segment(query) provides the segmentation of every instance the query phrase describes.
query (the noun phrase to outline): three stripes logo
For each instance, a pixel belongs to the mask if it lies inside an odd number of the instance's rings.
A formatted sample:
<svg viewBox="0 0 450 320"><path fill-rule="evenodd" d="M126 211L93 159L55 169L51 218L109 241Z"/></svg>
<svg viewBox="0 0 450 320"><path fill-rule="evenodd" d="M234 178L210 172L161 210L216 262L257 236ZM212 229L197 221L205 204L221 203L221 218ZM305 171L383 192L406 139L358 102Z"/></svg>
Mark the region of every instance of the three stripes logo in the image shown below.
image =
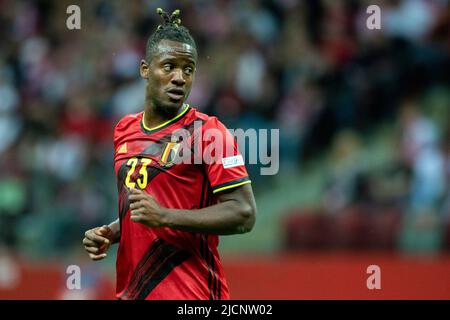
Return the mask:
<svg viewBox="0 0 450 320"><path fill-rule="evenodd" d="M120 147L117 152L119 154L127 153L127 144L125 143L123 143Z"/></svg>

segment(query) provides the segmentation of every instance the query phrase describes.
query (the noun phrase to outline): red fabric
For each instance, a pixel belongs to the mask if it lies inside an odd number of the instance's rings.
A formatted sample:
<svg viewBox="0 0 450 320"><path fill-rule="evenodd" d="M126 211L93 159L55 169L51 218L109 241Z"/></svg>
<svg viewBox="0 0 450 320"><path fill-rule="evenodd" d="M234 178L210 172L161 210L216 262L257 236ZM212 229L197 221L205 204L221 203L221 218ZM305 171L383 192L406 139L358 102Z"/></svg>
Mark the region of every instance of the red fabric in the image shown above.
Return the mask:
<svg viewBox="0 0 450 320"><path fill-rule="evenodd" d="M128 172L132 169L132 163L127 163L132 157L138 158L134 173L130 175L128 183L144 182L142 158L153 160L147 167L148 184L144 187L145 191L154 197L162 206L178 209L196 209L205 207L218 202L213 192L213 187L249 178L244 165L225 169L219 158L216 163L208 165L204 163L190 164L185 163L170 165L170 160L176 159L173 152L163 157L168 144L173 142L171 138L174 131L184 129L190 131L191 137L179 143L193 144L194 140L202 137L204 128L216 128L226 136L230 134L217 119L199 112L191 107L183 116L157 130L147 131L142 124L143 112L125 116L116 126L114 136L115 155L114 160L119 192L119 215L121 223L121 238L116 265L117 273L117 297L123 299L229 299L228 287L224 275L221 261L217 249L219 241L218 236L180 231L167 228L151 228L131 222L128 201L129 189L126 185ZM236 152L235 140L231 138L232 148Z"/></svg>

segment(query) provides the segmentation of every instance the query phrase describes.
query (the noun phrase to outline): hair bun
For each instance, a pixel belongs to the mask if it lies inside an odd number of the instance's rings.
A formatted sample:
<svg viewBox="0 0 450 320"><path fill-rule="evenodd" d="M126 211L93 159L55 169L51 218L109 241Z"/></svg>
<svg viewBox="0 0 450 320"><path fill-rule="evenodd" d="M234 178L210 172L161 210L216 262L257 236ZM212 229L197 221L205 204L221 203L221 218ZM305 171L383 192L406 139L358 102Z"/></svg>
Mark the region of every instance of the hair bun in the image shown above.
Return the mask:
<svg viewBox="0 0 450 320"><path fill-rule="evenodd" d="M174 10L171 15L170 15L161 8L157 8L156 11L163 19L163 24L158 26L158 30L164 26L169 25L173 25L177 27L181 25L181 20L180 16L181 10L179 9Z"/></svg>

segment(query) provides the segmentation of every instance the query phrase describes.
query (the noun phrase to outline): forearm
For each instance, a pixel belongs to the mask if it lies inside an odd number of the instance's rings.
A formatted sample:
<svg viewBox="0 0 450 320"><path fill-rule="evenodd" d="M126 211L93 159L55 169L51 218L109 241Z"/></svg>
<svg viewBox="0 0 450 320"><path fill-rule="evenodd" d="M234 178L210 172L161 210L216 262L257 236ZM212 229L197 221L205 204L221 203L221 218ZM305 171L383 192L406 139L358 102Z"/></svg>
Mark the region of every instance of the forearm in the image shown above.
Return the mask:
<svg viewBox="0 0 450 320"><path fill-rule="evenodd" d="M175 229L193 232L198 232L222 235L245 233L250 231L254 225L255 219L254 209L249 205L243 205L236 201L230 200L208 207L196 210L164 209L164 221L163 225Z"/></svg>
<svg viewBox="0 0 450 320"><path fill-rule="evenodd" d="M119 219L114 220L116 221L111 222L108 226L111 230L113 235L112 238L112 243L118 243L120 240L120 234L121 236L120 227L120 223Z"/></svg>

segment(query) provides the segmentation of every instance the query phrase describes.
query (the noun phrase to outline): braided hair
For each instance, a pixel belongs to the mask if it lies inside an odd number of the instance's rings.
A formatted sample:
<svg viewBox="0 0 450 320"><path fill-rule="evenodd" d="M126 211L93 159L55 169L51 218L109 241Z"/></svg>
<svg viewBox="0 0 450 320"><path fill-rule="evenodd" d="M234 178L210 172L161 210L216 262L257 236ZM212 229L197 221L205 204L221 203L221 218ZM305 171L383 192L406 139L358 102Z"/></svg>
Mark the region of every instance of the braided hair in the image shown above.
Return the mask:
<svg viewBox="0 0 450 320"><path fill-rule="evenodd" d="M178 9L174 11L170 15L161 8L157 8L156 12L160 15L163 20L162 24L158 25L157 29L152 33L147 42L146 49L146 59L149 63L153 56L160 41L164 39L169 40L185 43L191 45L196 51L196 44L188 29L181 24L181 20L180 15L181 11Z"/></svg>

